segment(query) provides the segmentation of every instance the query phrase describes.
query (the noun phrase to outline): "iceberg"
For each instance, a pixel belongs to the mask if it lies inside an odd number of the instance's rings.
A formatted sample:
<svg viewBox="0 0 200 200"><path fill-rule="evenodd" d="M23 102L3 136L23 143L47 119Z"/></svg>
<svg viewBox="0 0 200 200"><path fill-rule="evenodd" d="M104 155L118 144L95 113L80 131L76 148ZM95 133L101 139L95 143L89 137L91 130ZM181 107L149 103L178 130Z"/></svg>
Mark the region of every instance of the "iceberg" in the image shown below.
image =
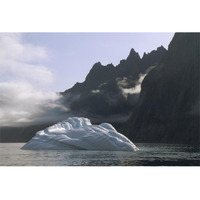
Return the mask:
<svg viewBox="0 0 200 200"><path fill-rule="evenodd" d="M62 150L92 150L115 151L137 151L138 149L130 140L120 133L116 131L112 125L108 123L103 123L99 125L92 125L89 119L80 117L71 117L58 123L43 130L37 132L35 136L27 143L21 149L34 150L41 150L46 149L53 150L51 149Z"/></svg>

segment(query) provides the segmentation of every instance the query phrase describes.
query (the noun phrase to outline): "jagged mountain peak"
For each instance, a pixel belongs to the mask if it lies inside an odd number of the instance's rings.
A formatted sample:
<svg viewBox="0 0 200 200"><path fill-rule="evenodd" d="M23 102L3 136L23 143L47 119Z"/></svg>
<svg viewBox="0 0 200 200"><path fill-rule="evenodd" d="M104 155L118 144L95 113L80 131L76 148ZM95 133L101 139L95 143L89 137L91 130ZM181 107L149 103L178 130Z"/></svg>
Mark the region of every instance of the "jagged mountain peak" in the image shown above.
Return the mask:
<svg viewBox="0 0 200 200"><path fill-rule="evenodd" d="M167 52L167 50L162 44L161 46L157 48L157 52Z"/></svg>
<svg viewBox="0 0 200 200"><path fill-rule="evenodd" d="M142 60L149 56L150 55L152 55L156 53L157 54L162 54L168 51L163 47L163 45L160 46L156 48L158 49L152 51L149 53L144 52L143 57L142 55Z"/></svg>
<svg viewBox="0 0 200 200"><path fill-rule="evenodd" d="M79 83L70 89L64 94L66 97L64 101L67 104L69 100L73 103L70 104L70 109L75 111L84 112L88 114L92 113L96 115L106 115L121 114L125 115L129 114L130 110L134 105L139 95L134 93L128 92L135 87L136 82L141 74L144 74L149 67L153 65L159 61L162 54L159 53L152 56L147 56L148 58L143 62L138 53L132 48L127 58L128 59L121 60L119 64L115 66L111 63L103 66L101 62L96 62L91 69L86 77L85 81L83 83ZM125 85L126 84L126 89L124 90L119 87L119 83ZM127 92L127 88L130 88ZM71 100L76 99L73 101ZM157 52L157 50L154 51Z"/></svg>
<svg viewBox="0 0 200 200"><path fill-rule="evenodd" d="M111 63L107 65L105 66L107 67L116 67Z"/></svg>
<svg viewBox="0 0 200 200"><path fill-rule="evenodd" d="M128 54L127 60L135 60L136 61L141 59L138 53L139 52L137 52L132 48L130 51L129 56Z"/></svg>
<svg viewBox="0 0 200 200"><path fill-rule="evenodd" d="M157 48L157 50L162 49L166 50L162 44L161 46Z"/></svg>
<svg viewBox="0 0 200 200"><path fill-rule="evenodd" d="M102 67L102 65L100 61L98 62L96 62L93 66L92 68L101 67Z"/></svg>
<svg viewBox="0 0 200 200"><path fill-rule="evenodd" d="M104 70L104 68L107 68L105 67L110 68L116 67L111 63L106 65L102 65L101 62L96 62L93 66L90 71L91 71L95 70L100 69Z"/></svg>

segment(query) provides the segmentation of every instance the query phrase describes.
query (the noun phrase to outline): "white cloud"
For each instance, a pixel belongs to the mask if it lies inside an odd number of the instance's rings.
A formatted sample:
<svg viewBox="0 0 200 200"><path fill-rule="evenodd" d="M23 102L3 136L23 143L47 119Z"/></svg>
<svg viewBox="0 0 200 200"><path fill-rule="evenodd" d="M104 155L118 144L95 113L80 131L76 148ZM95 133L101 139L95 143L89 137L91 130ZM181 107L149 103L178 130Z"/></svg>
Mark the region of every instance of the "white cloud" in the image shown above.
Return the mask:
<svg viewBox="0 0 200 200"><path fill-rule="evenodd" d="M48 57L47 50L43 47L33 45L29 44L26 44L22 42L22 34L18 33L0 33L0 59L7 60L12 60L20 62L31 62L36 60L47 59L48 59Z"/></svg>
<svg viewBox="0 0 200 200"><path fill-rule="evenodd" d="M100 93L100 90L98 89L96 90L91 90L91 93L96 94L96 93Z"/></svg>
<svg viewBox="0 0 200 200"><path fill-rule="evenodd" d="M47 117L48 119L50 112L53 116L53 113L64 109L60 106L59 101L60 96L54 92L41 91L42 86L49 86L49 84L53 82L53 74L49 68L40 64L40 61L44 60L49 58L47 50L43 47L37 46L30 44L24 44L22 40L24 35L15 33L4 33L0 35L0 126L6 126L21 125L23 124L36 122L39 119Z"/></svg>
<svg viewBox="0 0 200 200"><path fill-rule="evenodd" d="M128 87L130 83L127 82L129 81L126 77L122 78L124 79L118 80L118 84L117 82L119 89L120 87L121 91L125 98L129 97L128 96L128 94L139 94L141 90L141 86L142 82L147 74L147 73L145 74L141 74L140 73L139 78L136 82L136 85L135 86L130 88L131 87Z"/></svg>
<svg viewBox="0 0 200 200"><path fill-rule="evenodd" d="M34 63L38 63L39 61L49 59L47 51L48 50L43 47L38 46L34 46L30 44L24 44L22 41L22 36L21 34L13 33L1 33L0 36L0 78L4 76L6 73L7 77L7 81L15 79L20 80L26 80L41 84L48 84L52 82L53 80L53 75L51 71L51 70L44 66Z"/></svg>
<svg viewBox="0 0 200 200"><path fill-rule="evenodd" d="M32 87L29 83L25 82L10 82L8 83L0 83L0 124L6 126L11 126L21 124L19 125L38 121L37 117L38 118L42 116L45 117L45 116L49 117L48 115L51 111L52 113L57 109L63 110L58 101L60 96L54 92L44 92L38 91Z"/></svg>
<svg viewBox="0 0 200 200"><path fill-rule="evenodd" d="M147 74L142 74L141 76L140 74L139 80L138 78L137 85L135 87L131 88L127 88L123 89L123 92L126 94L135 94L140 93L141 89L141 84Z"/></svg>
<svg viewBox="0 0 200 200"><path fill-rule="evenodd" d="M0 77L5 75L6 73L8 78L7 79L8 81L11 80L15 79L20 80L26 80L34 83L46 85L47 84L52 83L53 79L53 75L51 71L46 67L40 65L36 65L32 64L18 62L10 60L0 60Z"/></svg>

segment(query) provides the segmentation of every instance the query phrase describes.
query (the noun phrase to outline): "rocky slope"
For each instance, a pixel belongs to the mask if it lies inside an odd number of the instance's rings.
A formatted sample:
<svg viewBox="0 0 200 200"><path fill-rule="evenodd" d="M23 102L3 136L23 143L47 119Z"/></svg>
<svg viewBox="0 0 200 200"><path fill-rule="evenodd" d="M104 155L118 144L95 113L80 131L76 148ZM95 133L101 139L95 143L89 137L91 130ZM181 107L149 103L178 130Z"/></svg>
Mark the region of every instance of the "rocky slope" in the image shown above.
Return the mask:
<svg viewBox="0 0 200 200"><path fill-rule="evenodd" d="M123 133L135 142L146 142L179 143L200 143L199 128L199 69L200 65L199 61L200 53L199 49L200 39L200 33L176 33L169 46L168 51L161 61L159 65L149 72L142 83L142 88L139 100L134 110L130 119L123 128Z"/></svg>
<svg viewBox="0 0 200 200"><path fill-rule="evenodd" d="M167 50L162 46L148 54L144 54L142 58L132 49L131 49L130 53L126 59L120 61L119 65L115 66L111 64L104 66L99 62L94 65L87 76L84 82L75 84L71 89L67 90L63 93L63 104L69 106L72 112L73 111L84 113L89 117L98 116L96 115L106 117L116 115L123 115L128 116L128 115L134 106L139 96L139 92L136 87L141 81L141 76L147 73L147 70L151 67L156 65L161 59Z"/></svg>

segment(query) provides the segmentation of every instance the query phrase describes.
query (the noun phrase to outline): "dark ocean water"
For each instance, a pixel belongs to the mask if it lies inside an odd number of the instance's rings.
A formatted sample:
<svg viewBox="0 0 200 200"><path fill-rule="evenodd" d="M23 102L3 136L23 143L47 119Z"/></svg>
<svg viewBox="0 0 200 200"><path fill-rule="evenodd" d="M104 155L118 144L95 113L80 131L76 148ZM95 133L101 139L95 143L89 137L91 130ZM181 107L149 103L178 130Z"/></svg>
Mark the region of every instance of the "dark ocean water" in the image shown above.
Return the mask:
<svg viewBox="0 0 200 200"><path fill-rule="evenodd" d="M155 144L142 144L136 143L136 145L140 150L136 152L109 151L101 151L71 150L22 150L21 148L25 143L0 143L0 166L200 166L200 147L196 145L189 145Z"/></svg>

